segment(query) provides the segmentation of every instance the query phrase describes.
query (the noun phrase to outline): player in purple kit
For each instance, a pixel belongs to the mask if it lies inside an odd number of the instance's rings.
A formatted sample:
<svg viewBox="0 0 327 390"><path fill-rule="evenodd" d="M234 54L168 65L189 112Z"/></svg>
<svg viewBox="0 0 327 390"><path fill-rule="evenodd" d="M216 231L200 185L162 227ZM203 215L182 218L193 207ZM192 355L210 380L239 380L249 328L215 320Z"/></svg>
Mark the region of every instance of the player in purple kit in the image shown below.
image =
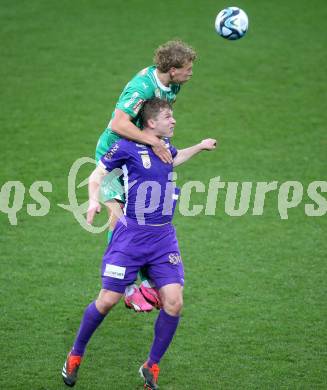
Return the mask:
<svg viewBox="0 0 327 390"><path fill-rule="evenodd" d="M173 134L175 123L169 102L156 98L146 102L142 111L143 131L165 140L173 158L173 164L164 163L154 153L151 147L123 139L114 144L102 158L100 163L90 176L89 185L89 197L88 222L92 224L95 214L100 210L99 197L99 190L102 180L108 172L117 169L123 169L126 199L124 214L115 227L112 240L103 257L102 272L102 288L97 299L86 308L76 339L64 365L62 374L65 384L72 387L77 379L77 373L87 344L92 335L108 313L119 301L123 295L126 287L135 281L140 267L145 267L159 292L163 307L160 311L155 324L153 342L148 358L139 371L144 380L146 389L158 390L159 363L170 344L176 331L183 303L182 290L184 283L184 271L175 231L171 223L175 206L178 196L178 190L172 181L173 166L181 164L202 150L214 150L217 142L211 138L189 148L177 151L168 140Z"/></svg>
<svg viewBox="0 0 327 390"><path fill-rule="evenodd" d="M156 48L154 59L154 65L145 68L139 72L127 83L118 100L109 124L100 137L96 149L96 161L98 162L111 146L120 139L124 138L138 142L142 144L151 145L155 153L164 161L168 163L172 163L172 157L170 153L156 136L141 131L140 111L145 101L155 97L159 97L171 103L175 102L182 86L191 79L193 72L193 64L196 58L196 53L192 47L180 40L171 40ZM134 284L126 287L125 296L125 306L139 312L150 311L155 307L160 307L161 303L157 291L145 273L140 270L141 285ZM124 204L125 199L121 181L108 175L102 183L101 188L102 199L109 211L109 221L108 242L117 221L116 214L121 212L121 208ZM107 185L108 180L112 185Z"/></svg>

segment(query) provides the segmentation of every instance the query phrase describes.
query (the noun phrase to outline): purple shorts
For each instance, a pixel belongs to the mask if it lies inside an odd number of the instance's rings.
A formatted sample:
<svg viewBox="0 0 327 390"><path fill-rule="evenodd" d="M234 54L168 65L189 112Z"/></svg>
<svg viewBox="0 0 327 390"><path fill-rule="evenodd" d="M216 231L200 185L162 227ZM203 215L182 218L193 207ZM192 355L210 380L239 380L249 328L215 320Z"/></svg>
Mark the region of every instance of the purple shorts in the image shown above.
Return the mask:
<svg viewBox="0 0 327 390"><path fill-rule="evenodd" d="M184 270L174 226L171 224L160 226L138 225L137 221L126 218L127 222L127 227L119 220L113 232L111 241L103 257L102 268L101 272L102 278L102 288L120 293L124 293L126 287L132 284L136 280L138 272L141 267L145 267L148 276L158 289L165 285L176 283L184 285Z"/></svg>

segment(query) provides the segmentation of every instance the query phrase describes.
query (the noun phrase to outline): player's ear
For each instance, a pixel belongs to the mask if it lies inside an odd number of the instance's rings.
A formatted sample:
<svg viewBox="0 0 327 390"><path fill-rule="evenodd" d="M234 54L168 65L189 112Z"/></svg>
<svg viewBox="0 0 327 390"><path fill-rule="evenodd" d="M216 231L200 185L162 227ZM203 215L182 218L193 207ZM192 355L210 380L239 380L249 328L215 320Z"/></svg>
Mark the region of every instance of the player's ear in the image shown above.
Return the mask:
<svg viewBox="0 0 327 390"><path fill-rule="evenodd" d="M171 67L169 71L170 77L173 78L176 73L176 69L178 68L174 67Z"/></svg>
<svg viewBox="0 0 327 390"><path fill-rule="evenodd" d="M153 119L149 119L147 122L148 127L152 128L151 129L155 128L155 120Z"/></svg>

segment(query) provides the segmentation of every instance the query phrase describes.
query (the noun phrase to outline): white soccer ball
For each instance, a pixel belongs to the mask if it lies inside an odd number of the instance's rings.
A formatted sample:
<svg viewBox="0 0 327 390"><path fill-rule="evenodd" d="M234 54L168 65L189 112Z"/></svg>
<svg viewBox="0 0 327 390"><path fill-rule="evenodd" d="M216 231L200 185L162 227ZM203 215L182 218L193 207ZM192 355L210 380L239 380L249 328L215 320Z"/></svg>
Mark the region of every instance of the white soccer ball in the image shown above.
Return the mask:
<svg viewBox="0 0 327 390"><path fill-rule="evenodd" d="M246 33L248 29L248 18L246 13L241 9L237 7L229 7L220 11L217 16L215 22L215 28L217 33L224 38L230 40L236 40L242 38Z"/></svg>

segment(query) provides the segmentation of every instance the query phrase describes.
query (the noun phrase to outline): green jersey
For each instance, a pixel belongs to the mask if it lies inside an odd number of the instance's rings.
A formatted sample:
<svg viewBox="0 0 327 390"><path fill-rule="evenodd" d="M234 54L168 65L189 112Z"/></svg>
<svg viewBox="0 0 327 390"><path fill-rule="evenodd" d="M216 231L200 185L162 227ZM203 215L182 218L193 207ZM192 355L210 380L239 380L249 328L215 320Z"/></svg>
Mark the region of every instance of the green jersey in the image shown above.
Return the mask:
<svg viewBox="0 0 327 390"><path fill-rule="evenodd" d="M127 84L119 98L115 108L123 111L132 117L132 122L138 127L140 128L139 113L145 101L150 99L156 97L166 100L171 103L175 103L176 96L180 89L180 84L172 84L167 87L161 83L157 76L157 71L155 66L151 66L144 69L140 72ZM114 112L111 117L114 118ZM110 130L110 121L108 127Z"/></svg>
<svg viewBox="0 0 327 390"><path fill-rule="evenodd" d="M139 113L145 101L154 97L158 97L172 103L176 100L176 96L180 89L180 84L172 84L167 87L162 84L158 78L157 73L156 66L150 66L139 72L125 87L120 96L116 105L115 109L119 109L130 115L132 121L137 127L141 128L140 117ZM96 161L98 162L111 146L115 142L121 138L118 134L114 133L111 128L111 121L116 113L114 111L107 127L99 138L96 149ZM112 191L106 194L102 189L103 197L106 200L114 198L122 200L121 194L117 196Z"/></svg>

